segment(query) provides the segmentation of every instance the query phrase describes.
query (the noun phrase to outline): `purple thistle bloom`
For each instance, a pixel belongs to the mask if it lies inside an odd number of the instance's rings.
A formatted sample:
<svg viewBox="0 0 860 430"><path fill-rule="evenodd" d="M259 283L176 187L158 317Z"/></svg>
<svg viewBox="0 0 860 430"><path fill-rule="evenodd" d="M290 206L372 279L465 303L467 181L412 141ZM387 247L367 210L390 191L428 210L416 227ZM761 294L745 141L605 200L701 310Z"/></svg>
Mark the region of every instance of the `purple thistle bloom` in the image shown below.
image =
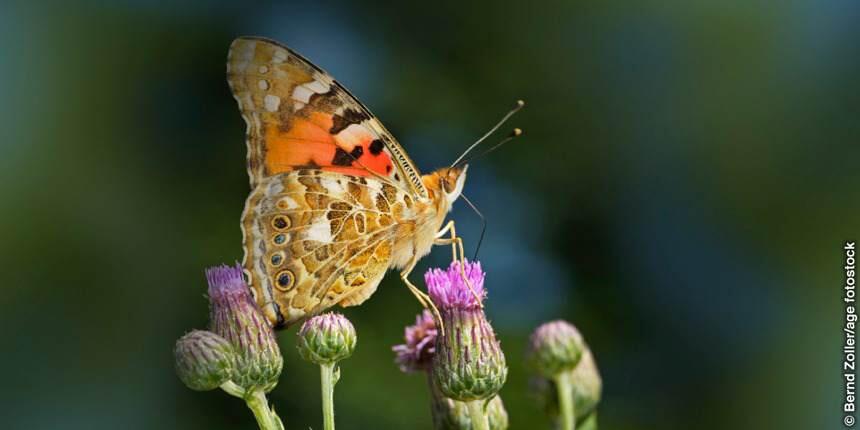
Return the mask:
<svg viewBox="0 0 860 430"><path fill-rule="evenodd" d="M424 310L421 314L417 315L415 324L411 326L407 326L404 331L405 344L397 345L391 348L396 354L395 362L397 363L401 371L408 373L417 371L428 370L432 363L435 347L437 332L435 321L432 314L429 310Z"/></svg>
<svg viewBox="0 0 860 430"><path fill-rule="evenodd" d="M208 292L210 296L229 294L247 295L250 297L249 291L244 279L242 266L238 264L232 267L227 265L214 266L206 269L205 272L208 284Z"/></svg>
<svg viewBox="0 0 860 430"><path fill-rule="evenodd" d="M478 262L465 264L465 271L471 290L463 279L458 262L453 262L447 270L431 269L424 275L431 298L440 311L443 332L437 337L432 369L432 374L437 387L446 397L461 401L484 400L496 395L506 380L507 372L504 355L481 306L481 302L486 294L484 287L484 274ZM480 298L476 299L473 290Z"/></svg>
<svg viewBox="0 0 860 430"><path fill-rule="evenodd" d="M425 274L425 281L428 287L429 294L435 304L441 309L473 309L481 307L481 302L475 299L475 293L483 300L486 295L484 284L485 275L479 262L472 262L466 261L464 269L466 277L471 285L471 290L464 280L460 270L460 265L459 261L453 261L447 270L443 270L436 268L428 270Z"/></svg>
<svg viewBox="0 0 860 430"><path fill-rule="evenodd" d="M232 344L239 356L232 381L247 390L258 386L266 391L272 390L276 384L282 368L283 360L273 330L254 300L244 280L242 267L238 264L233 267L222 265L206 269L206 276L209 284L210 312L210 321L211 331L222 337Z"/></svg>

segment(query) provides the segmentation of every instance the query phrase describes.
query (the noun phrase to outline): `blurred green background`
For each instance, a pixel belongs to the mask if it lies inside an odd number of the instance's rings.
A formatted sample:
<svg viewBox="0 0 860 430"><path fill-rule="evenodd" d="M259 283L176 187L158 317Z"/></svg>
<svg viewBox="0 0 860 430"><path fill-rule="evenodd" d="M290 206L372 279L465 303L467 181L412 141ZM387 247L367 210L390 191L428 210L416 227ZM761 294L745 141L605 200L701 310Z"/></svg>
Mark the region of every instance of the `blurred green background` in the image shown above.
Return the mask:
<svg viewBox="0 0 860 430"><path fill-rule="evenodd" d="M514 429L550 428L527 394L522 352L529 332L542 321L564 317L579 326L594 352L605 383L599 418L603 429L681 429L836 428L841 425L841 240L857 238L860 77L860 6L849 1L605 2L285 2L244 4L131 0L85 3L4 2L0 9L0 180L3 280L0 295L0 427L16 429L252 429L252 416L240 402L220 392L197 393L184 388L173 372L172 343L187 330L207 325L204 267L241 259L239 219L246 193L244 126L225 82L225 52L236 35L262 35L289 45L337 77L377 114L425 171L447 164L521 97L528 105L509 125L523 128L526 136L472 165L465 192L489 218L480 258L488 272L488 310L512 368L503 395ZM338 425L342 429L430 428L429 403L424 377L399 373L390 350L420 307L395 276L389 275L371 301L344 312L358 328L358 352L345 363L336 394ZM318 370L297 358L292 329L279 334L286 361L281 383L270 397L289 428L320 428ZM462 203L451 213L472 249L481 224ZM446 264L447 251L437 250L417 268Z"/></svg>

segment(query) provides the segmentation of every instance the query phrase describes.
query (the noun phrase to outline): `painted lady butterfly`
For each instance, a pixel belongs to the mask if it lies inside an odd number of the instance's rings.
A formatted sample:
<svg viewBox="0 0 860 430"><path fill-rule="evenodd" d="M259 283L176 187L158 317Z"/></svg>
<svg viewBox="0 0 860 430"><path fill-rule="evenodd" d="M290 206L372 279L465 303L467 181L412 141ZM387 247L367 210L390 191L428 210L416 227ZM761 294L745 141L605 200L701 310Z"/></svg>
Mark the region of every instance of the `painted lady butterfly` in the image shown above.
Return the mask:
<svg viewBox="0 0 860 430"><path fill-rule="evenodd" d="M368 109L326 73L285 46L263 38L245 37L234 40L229 50L227 66L228 81L247 127L247 164L251 188L241 219L245 254L243 263L254 297L274 327L283 327L335 305L350 306L360 305L372 295L389 268L400 269L401 278L424 306L434 308L428 296L407 280L416 263L436 245L452 245L455 259L463 259L461 238L457 237L453 221L442 224L465 183L467 165L457 165L422 176L401 146Z"/></svg>

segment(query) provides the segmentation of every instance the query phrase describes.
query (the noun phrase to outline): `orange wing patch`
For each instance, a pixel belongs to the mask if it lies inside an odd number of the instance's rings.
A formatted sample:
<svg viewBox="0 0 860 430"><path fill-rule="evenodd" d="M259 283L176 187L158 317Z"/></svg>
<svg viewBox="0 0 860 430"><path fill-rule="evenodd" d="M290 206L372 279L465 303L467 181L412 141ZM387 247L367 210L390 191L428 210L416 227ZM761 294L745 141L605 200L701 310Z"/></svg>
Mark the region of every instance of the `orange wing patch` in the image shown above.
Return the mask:
<svg viewBox="0 0 860 430"><path fill-rule="evenodd" d="M365 177L374 176L420 198L426 197L426 191L418 171L403 149L375 117L345 89L327 74L291 50L272 41L258 38L239 38L232 43L228 57L227 75L230 86L247 126L248 170L252 189L262 182L264 178L297 169L316 169Z"/></svg>
<svg viewBox="0 0 860 430"><path fill-rule="evenodd" d="M371 176L372 172L386 178L393 170L393 164L389 155L382 151L383 147L368 130L359 124L351 124L336 134L331 134L330 130L334 127L334 116L319 112L311 112L305 117L297 117L292 120L288 130L284 131L279 127L267 126L265 138L267 150L265 154L265 164L268 173L272 175L300 168L319 168L323 170L358 176Z"/></svg>

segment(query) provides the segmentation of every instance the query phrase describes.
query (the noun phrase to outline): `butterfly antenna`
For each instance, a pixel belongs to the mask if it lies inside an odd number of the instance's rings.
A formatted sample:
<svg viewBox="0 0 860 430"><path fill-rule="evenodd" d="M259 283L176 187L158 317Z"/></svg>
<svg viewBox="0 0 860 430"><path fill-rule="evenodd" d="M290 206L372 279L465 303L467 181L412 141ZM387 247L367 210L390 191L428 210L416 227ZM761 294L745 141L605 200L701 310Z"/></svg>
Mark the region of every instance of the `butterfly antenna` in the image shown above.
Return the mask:
<svg viewBox="0 0 860 430"><path fill-rule="evenodd" d="M506 138L494 145L488 149L461 162L461 164L467 164L486 155L491 152L508 142L522 135L523 133L521 129L515 128Z"/></svg>
<svg viewBox="0 0 860 430"><path fill-rule="evenodd" d="M476 147L487 138L502 126L509 118L520 110L526 103L522 100L518 100L515 107L502 117L502 119L486 133L479 139L474 143L459 157L452 163L451 167L458 165L458 163Z"/></svg>
<svg viewBox="0 0 860 430"><path fill-rule="evenodd" d="M484 237L487 225L486 219L483 215L477 208L465 195L461 193L461 196L464 200L480 218L482 226L481 228L481 232L475 251L472 261L477 261L477 257Z"/></svg>

